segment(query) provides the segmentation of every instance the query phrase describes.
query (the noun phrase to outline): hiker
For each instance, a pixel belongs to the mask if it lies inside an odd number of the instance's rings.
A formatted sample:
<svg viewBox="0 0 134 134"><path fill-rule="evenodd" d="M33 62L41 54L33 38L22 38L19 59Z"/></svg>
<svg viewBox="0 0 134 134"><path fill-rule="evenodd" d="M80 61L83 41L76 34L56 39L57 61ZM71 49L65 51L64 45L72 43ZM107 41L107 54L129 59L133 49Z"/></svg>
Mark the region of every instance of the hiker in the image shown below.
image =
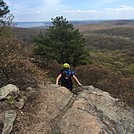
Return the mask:
<svg viewBox="0 0 134 134"><path fill-rule="evenodd" d="M76 82L77 82L79 86L83 86L82 85L79 81L77 77L75 76L75 72L74 71L72 72L71 73L70 66L68 63L64 63L60 73L57 77L56 79L56 83L58 86L60 80L61 86L67 87L65 88L69 89L72 93L73 91L73 89L72 76Z"/></svg>

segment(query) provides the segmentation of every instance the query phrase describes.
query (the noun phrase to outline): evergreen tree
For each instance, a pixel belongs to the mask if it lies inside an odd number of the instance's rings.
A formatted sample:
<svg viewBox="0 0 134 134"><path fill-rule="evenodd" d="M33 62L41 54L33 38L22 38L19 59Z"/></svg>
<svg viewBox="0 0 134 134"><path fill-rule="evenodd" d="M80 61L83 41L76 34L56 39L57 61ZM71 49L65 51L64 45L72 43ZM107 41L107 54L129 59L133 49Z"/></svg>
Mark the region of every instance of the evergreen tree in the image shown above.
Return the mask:
<svg viewBox="0 0 134 134"><path fill-rule="evenodd" d="M0 0L0 18L4 16L6 14L10 12L10 10L9 10L7 5L6 4L3 0Z"/></svg>
<svg viewBox="0 0 134 134"><path fill-rule="evenodd" d="M61 17L56 17L54 20L52 17L52 22L53 26L49 27L47 31L47 33L38 35L35 39L36 44L35 51L34 49L35 54L42 55L46 57L44 58L50 59L54 59L58 61L58 63L62 63L67 62L73 65L74 66L87 63L88 52L87 51L85 48L85 39L79 32L79 30L74 28L72 24L67 21L65 17L65 20L62 15Z"/></svg>
<svg viewBox="0 0 134 134"><path fill-rule="evenodd" d="M12 15L14 14L11 14L9 9L6 3L2 0L0 0L0 27L1 25L4 26L10 26L12 24L14 16Z"/></svg>

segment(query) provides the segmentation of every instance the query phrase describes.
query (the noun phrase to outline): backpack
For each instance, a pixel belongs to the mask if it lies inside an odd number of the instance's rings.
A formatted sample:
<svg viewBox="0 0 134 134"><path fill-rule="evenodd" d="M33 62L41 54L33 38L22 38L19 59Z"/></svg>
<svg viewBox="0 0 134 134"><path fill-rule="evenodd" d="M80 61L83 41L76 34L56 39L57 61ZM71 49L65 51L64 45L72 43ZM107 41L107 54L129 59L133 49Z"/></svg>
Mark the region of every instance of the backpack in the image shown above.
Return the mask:
<svg viewBox="0 0 134 134"><path fill-rule="evenodd" d="M72 75L75 75L76 73L76 71L72 71L69 69L62 69L61 72L64 77L68 77Z"/></svg>

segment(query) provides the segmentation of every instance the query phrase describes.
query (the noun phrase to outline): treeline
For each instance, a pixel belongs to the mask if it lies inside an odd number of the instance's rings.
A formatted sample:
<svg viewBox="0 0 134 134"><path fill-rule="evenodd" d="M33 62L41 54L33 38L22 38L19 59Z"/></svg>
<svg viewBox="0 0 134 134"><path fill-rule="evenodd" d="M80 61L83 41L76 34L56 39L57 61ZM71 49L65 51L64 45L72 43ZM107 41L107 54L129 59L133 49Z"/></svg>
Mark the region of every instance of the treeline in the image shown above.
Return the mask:
<svg viewBox="0 0 134 134"><path fill-rule="evenodd" d="M120 49L118 50L129 49L133 49L134 47L134 41L132 41L126 38L119 36L121 37L113 36L109 36L101 34L86 34L86 37L85 35L87 42L87 48L91 50L115 50Z"/></svg>
<svg viewBox="0 0 134 134"><path fill-rule="evenodd" d="M101 34L110 36L123 37L127 39L129 39L134 40L134 27L130 26L132 27L128 26L130 27L126 26L121 26L123 27L119 26L121 27L107 28L108 29L95 30L90 33L92 33Z"/></svg>
<svg viewBox="0 0 134 134"><path fill-rule="evenodd" d="M36 28L22 28L12 27L11 29L12 31L16 36L19 40L25 44L31 43L35 42L33 40L34 36L36 36L42 33L45 33L46 32L46 28L38 28L40 27Z"/></svg>

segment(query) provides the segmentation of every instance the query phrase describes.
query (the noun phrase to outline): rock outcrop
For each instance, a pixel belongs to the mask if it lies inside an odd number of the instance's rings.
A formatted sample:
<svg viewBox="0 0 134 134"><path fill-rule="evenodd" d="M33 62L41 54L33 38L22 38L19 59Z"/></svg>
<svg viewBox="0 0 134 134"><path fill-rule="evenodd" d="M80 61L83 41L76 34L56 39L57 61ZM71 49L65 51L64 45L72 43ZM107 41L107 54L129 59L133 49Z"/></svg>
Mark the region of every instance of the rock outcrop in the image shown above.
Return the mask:
<svg viewBox="0 0 134 134"><path fill-rule="evenodd" d="M108 93L93 87L94 86L86 86L78 88L78 94L74 94L64 87L58 86L54 84L48 84L47 86L43 87L35 92L39 92L38 96L35 94L37 98L36 103L36 105L31 105L26 107L29 108L29 111L24 110L22 116L29 119L25 121L23 120L20 124L16 122L16 125L22 125L17 128L17 134L134 134L134 110L126 105L118 99L114 98ZM30 112L35 106L36 108L35 113L32 113L32 117L30 117ZM15 131L12 132L15 133ZM33 103L35 102L30 102Z"/></svg>
<svg viewBox="0 0 134 134"><path fill-rule="evenodd" d="M78 95L74 95L67 90L67 89L63 87L55 88L53 84L51 88L50 87L46 88L46 92L48 89L48 100L46 103L47 108L45 110L47 114L51 117L49 123L51 124L49 124L51 128L51 133L56 134L64 133L65 134L70 134L68 133L75 134L102 134L100 133L109 134L122 134L124 133L129 134L133 134L134 132L134 110L129 107L128 107L123 103L117 99L111 97L109 93L100 90L91 86L89 86L81 88L81 92L78 93ZM50 105L51 102L54 105Z"/></svg>

